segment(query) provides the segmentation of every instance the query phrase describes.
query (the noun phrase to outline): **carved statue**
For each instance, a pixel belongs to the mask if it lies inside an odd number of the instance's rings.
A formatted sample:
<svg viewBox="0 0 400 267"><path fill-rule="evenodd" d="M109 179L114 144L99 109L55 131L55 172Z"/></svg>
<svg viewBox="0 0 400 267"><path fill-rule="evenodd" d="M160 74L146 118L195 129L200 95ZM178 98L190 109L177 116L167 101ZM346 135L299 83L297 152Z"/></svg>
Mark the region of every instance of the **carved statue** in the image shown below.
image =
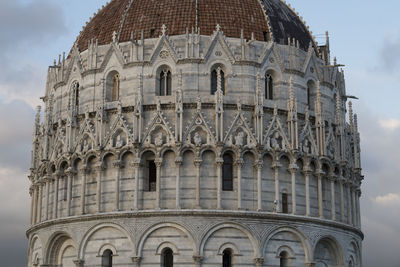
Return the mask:
<svg viewBox="0 0 400 267"><path fill-rule="evenodd" d="M251 149L256 147L256 143L254 143L254 142L250 135L248 135L247 138L247 146Z"/></svg>
<svg viewBox="0 0 400 267"><path fill-rule="evenodd" d="M308 138L304 139L302 146L302 152L306 154L310 154L311 152L311 145L308 139L306 139Z"/></svg>
<svg viewBox="0 0 400 267"><path fill-rule="evenodd" d="M87 152L89 149L89 142L85 139L83 142L82 148L81 151L83 152Z"/></svg>
<svg viewBox="0 0 400 267"><path fill-rule="evenodd" d="M118 148L120 148L124 146L124 142L122 138L121 139L121 135L118 135L116 139L115 147Z"/></svg>
<svg viewBox="0 0 400 267"><path fill-rule="evenodd" d="M240 147L243 146L244 140L244 134L243 132L239 132L237 136L235 137L235 141L236 145Z"/></svg>
<svg viewBox="0 0 400 267"><path fill-rule="evenodd" d="M270 140L270 147L275 150L280 150L281 148L281 144L280 146L279 141L280 135L278 131L275 131Z"/></svg>
<svg viewBox="0 0 400 267"><path fill-rule="evenodd" d="M335 149L333 142L334 141L330 141L328 144L327 149L327 153L329 157L334 157Z"/></svg>
<svg viewBox="0 0 400 267"><path fill-rule="evenodd" d="M155 138L154 143L157 147L161 147L163 144L163 135L160 131L160 134L159 132Z"/></svg>
<svg viewBox="0 0 400 267"><path fill-rule="evenodd" d="M193 139L194 143L197 147L200 147L202 145L202 141L201 137L197 131L194 135Z"/></svg>

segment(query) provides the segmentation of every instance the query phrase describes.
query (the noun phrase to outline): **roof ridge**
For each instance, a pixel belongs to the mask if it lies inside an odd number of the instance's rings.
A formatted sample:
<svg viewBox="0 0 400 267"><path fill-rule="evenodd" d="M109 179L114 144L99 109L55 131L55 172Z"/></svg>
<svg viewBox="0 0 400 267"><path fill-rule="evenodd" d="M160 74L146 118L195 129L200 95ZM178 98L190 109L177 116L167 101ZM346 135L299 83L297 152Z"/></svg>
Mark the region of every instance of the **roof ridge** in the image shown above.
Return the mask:
<svg viewBox="0 0 400 267"><path fill-rule="evenodd" d="M122 17L121 23L117 37L118 40L118 42L122 33L123 27L125 23L129 13L129 11L134 1L135 0L129 0L129 2L124 13Z"/></svg>

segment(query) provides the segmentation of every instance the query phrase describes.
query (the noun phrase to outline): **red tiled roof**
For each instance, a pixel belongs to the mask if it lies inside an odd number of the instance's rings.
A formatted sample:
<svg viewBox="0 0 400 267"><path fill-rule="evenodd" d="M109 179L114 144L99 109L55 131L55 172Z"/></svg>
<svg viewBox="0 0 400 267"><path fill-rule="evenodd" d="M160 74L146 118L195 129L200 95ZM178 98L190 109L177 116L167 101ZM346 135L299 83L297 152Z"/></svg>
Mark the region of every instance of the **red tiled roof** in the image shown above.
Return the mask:
<svg viewBox="0 0 400 267"><path fill-rule="evenodd" d="M86 26L77 39L78 48L81 52L88 48L88 42L93 39L98 39L99 45L111 43L114 31L118 34L120 43L130 40L132 31L135 39L140 39L142 30L145 38L158 37L161 33L161 27L164 23L167 27L167 34L171 36L185 34L187 27L190 31L196 24L196 0L113 0L104 7ZM202 35L211 35L218 23L226 36L239 38L243 28L244 38L250 39L253 32L255 39L263 41L270 32L265 14L265 10L272 15L272 19L277 20L269 23L273 26L272 33L284 41L289 37L297 37L302 47L306 49L311 39L310 35L296 15L284 4L278 0L197 0L197 24ZM296 20L293 22L288 20Z"/></svg>

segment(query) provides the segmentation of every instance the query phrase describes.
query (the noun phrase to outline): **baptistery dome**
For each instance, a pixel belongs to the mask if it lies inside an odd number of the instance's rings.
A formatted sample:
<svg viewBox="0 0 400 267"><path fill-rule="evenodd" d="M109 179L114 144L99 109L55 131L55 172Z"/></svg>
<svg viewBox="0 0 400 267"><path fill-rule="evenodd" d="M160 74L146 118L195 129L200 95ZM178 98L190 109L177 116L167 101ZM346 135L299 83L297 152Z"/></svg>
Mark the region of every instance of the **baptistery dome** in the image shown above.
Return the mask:
<svg viewBox="0 0 400 267"><path fill-rule="evenodd" d="M74 267L93 266L111 267L134 266L152 267L191 266L273 266L362 267L361 250L362 238L359 199L361 192L360 138L355 114L346 94L344 74L335 59L331 61L328 33L324 45L317 45L298 13L280 0L129 0L113 0L95 14L79 35L68 56L63 55L49 67L44 98L44 115L39 107L35 121L30 175L31 223L27 233L29 239L28 266Z"/></svg>

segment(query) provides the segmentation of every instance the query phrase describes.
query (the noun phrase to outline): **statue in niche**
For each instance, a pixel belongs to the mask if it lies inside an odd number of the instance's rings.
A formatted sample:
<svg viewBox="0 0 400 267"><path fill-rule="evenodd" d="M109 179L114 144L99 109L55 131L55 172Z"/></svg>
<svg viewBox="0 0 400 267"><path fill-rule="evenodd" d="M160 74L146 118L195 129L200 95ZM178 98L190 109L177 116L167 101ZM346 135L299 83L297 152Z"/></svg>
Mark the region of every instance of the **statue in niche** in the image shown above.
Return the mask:
<svg viewBox="0 0 400 267"><path fill-rule="evenodd" d="M280 150L281 148L281 146L279 142L280 135L278 131L275 131L270 140L270 147L275 150Z"/></svg>
<svg viewBox="0 0 400 267"><path fill-rule="evenodd" d="M163 135L161 132L157 134L154 140L154 144L158 147L161 147L163 144Z"/></svg>
<svg viewBox="0 0 400 267"><path fill-rule="evenodd" d="M331 140L328 144L327 149L327 153L329 157L334 157L335 152L335 148L333 143Z"/></svg>
<svg viewBox="0 0 400 267"><path fill-rule="evenodd" d="M250 135L248 135L247 138L247 146L251 149L256 147L256 145Z"/></svg>
<svg viewBox="0 0 400 267"><path fill-rule="evenodd" d="M241 130L241 132L239 132L235 138L235 141L236 145L240 147L243 146L244 140L244 134Z"/></svg>
<svg viewBox="0 0 400 267"><path fill-rule="evenodd" d="M121 136L122 135L118 135L116 139L115 146L116 148L120 148L124 146L124 142Z"/></svg>
<svg viewBox="0 0 400 267"><path fill-rule="evenodd" d="M226 142L227 147L228 146L232 146L233 144L232 140L232 136L229 136Z"/></svg>
<svg viewBox="0 0 400 267"><path fill-rule="evenodd" d="M146 137L145 142L146 145L150 145L151 143L151 136L150 135Z"/></svg>
<svg viewBox="0 0 400 267"><path fill-rule="evenodd" d="M306 138L307 139L304 139L302 146L302 152L306 154L310 154L311 152L311 145L310 141Z"/></svg>
<svg viewBox="0 0 400 267"><path fill-rule="evenodd" d="M197 147L200 147L202 145L202 141L201 137L197 131L194 135L193 139L194 143Z"/></svg>
<svg viewBox="0 0 400 267"><path fill-rule="evenodd" d="M89 151L90 147L89 148L89 143L87 139L86 138L83 142L81 149L81 152L85 152Z"/></svg>

